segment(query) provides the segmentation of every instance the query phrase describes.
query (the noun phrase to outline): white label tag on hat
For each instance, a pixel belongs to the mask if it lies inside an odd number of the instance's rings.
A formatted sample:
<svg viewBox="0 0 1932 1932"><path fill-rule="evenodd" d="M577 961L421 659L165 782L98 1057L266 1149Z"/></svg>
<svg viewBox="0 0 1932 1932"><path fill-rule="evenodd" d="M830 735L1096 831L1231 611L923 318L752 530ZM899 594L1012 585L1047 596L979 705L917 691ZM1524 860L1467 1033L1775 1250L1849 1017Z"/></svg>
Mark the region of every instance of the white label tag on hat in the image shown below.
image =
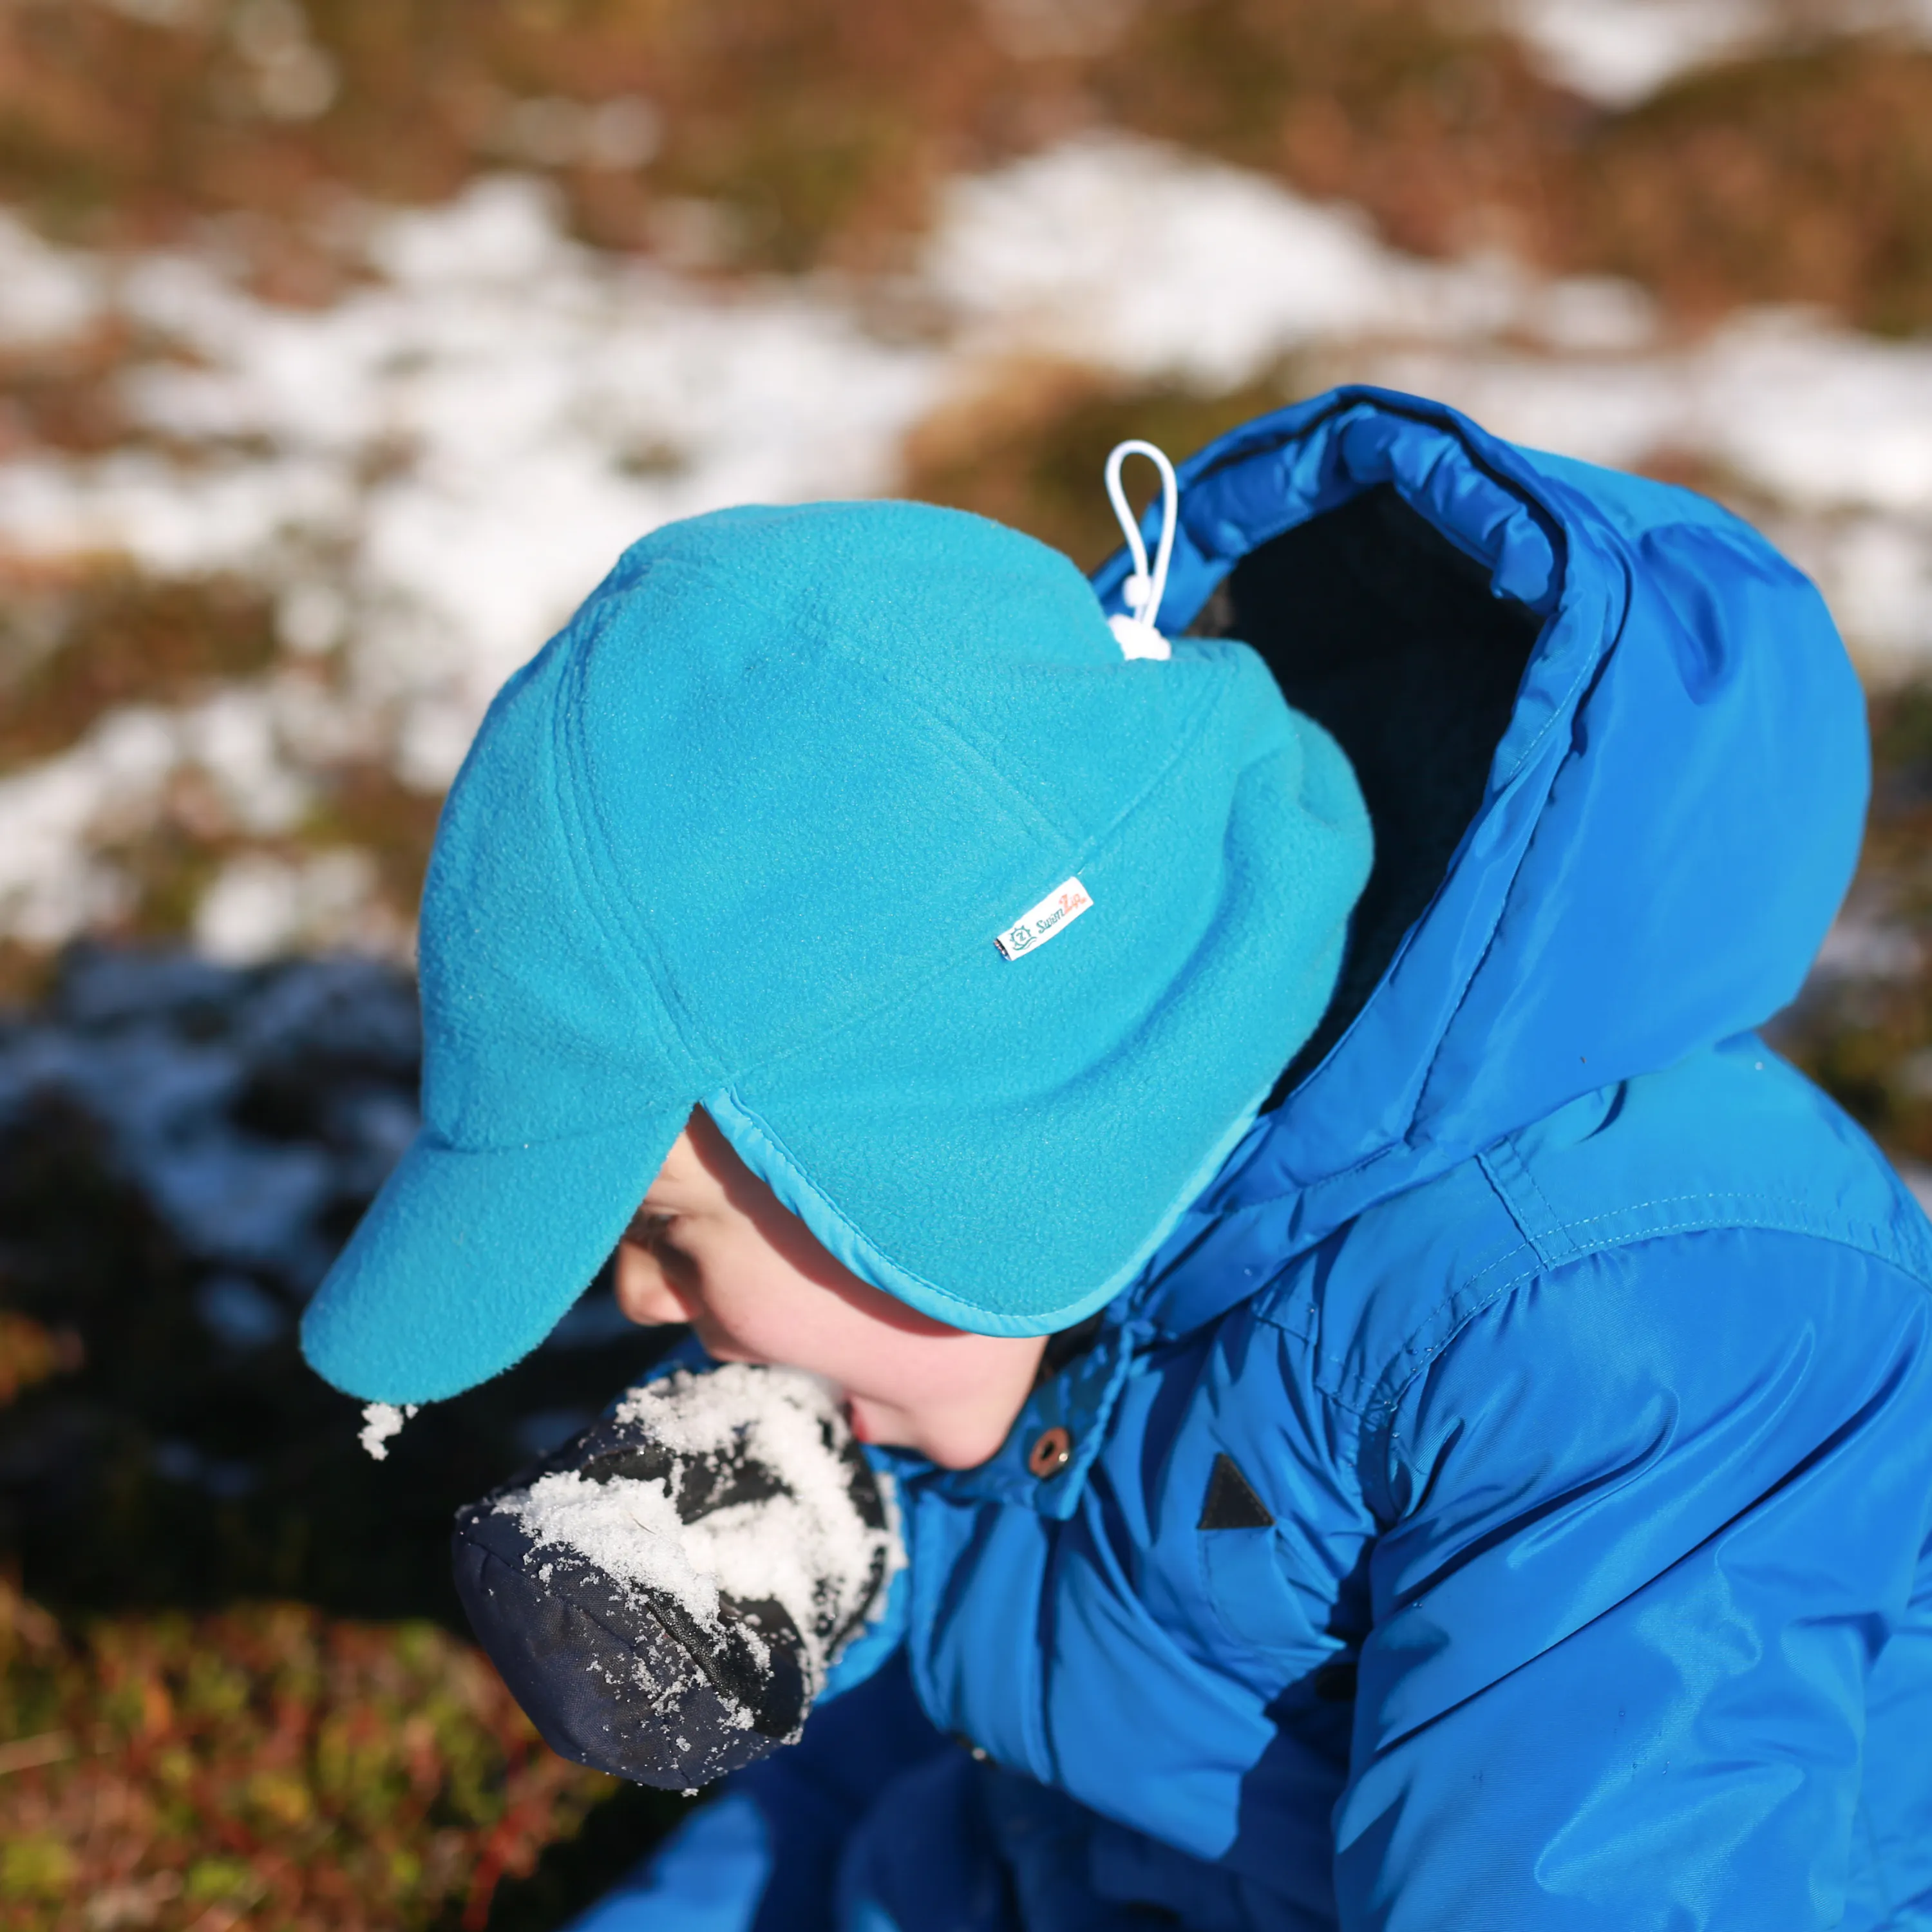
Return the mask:
<svg viewBox="0 0 1932 1932"><path fill-rule="evenodd" d="M1057 934L1092 906L1094 902L1076 877L1068 879L995 938L994 944L1004 957L1011 961L1034 949Z"/></svg>

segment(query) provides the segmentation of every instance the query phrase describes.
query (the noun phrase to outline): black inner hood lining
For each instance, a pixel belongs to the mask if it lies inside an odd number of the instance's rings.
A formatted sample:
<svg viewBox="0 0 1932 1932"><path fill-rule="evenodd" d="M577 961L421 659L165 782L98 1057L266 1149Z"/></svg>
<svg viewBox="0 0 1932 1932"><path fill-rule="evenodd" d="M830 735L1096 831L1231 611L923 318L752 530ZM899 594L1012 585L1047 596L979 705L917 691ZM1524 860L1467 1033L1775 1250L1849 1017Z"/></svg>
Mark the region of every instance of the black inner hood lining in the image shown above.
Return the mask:
<svg viewBox="0 0 1932 1932"><path fill-rule="evenodd" d="M1455 547L1388 484L1382 484L1261 544L1234 566L1204 606L1189 633L1246 642L1265 661L1289 705L1324 726L1348 754L1359 781L1373 826L1376 852L1370 878L1352 919L1348 950L1334 995L1318 1028L1286 1070L1267 1104L1274 1108L1325 1055L1380 983L1406 934L1429 905L1484 795L1496 748L1508 723L1542 621L1523 604L1494 595L1486 568Z"/></svg>

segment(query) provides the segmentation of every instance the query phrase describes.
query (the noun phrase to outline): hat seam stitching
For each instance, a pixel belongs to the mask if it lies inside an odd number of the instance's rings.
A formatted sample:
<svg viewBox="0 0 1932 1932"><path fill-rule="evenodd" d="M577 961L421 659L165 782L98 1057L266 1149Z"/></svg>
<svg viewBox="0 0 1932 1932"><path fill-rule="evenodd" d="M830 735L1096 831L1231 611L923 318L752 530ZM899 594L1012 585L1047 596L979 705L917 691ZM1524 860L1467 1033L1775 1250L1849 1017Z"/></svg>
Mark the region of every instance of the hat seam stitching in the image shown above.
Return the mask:
<svg viewBox="0 0 1932 1932"><path fill-rule="evenodd" d="M657 1006L693 1080L701 1084L728 1063L704 1030L667 990L670 970L650 942L645 922L630 918L620 896L608 894L597 874L599 852L585 836L581 854L574 838L564 841L568 860L584 899L592 906L600 926L641 968L651 987ZM572 782L568 788L555 787L560 811L576 821L580 832L596 832L606 866L616 871L609 822L596 796L582 741L582 720L588 704L584 687L590 650L573 651L568 670L568 695L576 701L556 706L556 724L562 759ZM608 629L608 617L600 612L600 621L587 644L594 646ZM694 1051L689 1033L696 1033L705 1052Z"/></svg>
<svg viewBox="0 0 1932 1932"><path fill-rule="evenodd" d="M578 855L572 851L571 863L586 898L597 906L600 924L614 934L643 968L694 1076L701 1079L730 1077L736 1057L725 1054L674 993L675 975L649 940L647 926L621 894L606 895L601 880L586 877ZM878 664L816 619L789 617L705 561L666 558L647 565L646 572L681 577L779 625L781 619L794 634L809 638L868 676L904 691ZM904 693L922 723L935 729L963 776L970 776L989 803L1003 800L1018 808L1036 838L1064 842L1075 835L1054 824L1034 800L916 692ZM586 796L575 816L595 827L602 842L602 857L614 869L610 824L591 777L580 720L589 707L586 690L590 648L573 652L569 668L570 691L578 704L559 706L559 729L566 736L572 789ZM826 1034L815 1033L790 1042L775 1058L804 1051L892 1005L888 995ZM948 957L937 950L920 965L918 986L944 969ZM604 613L586 644L592 647L602 640L610 619ZM693 1051L692 1033L703 1042L704 1054ZM1211 697L1202 708L1204 720L1216 700ZM753 1070L768 1063L760 1059L748 1064ZM1150 783L1165 776L1165 766Z"/></svg>
<svg viewBox="0 0 1932 1932"><path fill-rule="evenodd" d="M835 1027L788 1046L778 1052L748 1064L729 1077L727 1084L764 1075L808 1050L828 1046L881 1015L892 1011L968 964L979 942L976 941L934 958L915 978ZM1177 772L1186 754L1205 732L1216 712L1231 701L1235 685L1232 680L1201 709L1190 730L1154 778L1109 822L1046 870L1067 864L1070 878L1114 844L1126 825ZM983 944L992 946L997 927L986 934Z"/></svg>
<svg viewBox="0 0 1932 1932"><path fill-rule="evenodd" d="M613 926L644 967L694 1075L730 1082L752 1076L845 1034L942 977L965 958L964 934L939 941L917 968L916 977L829 1029L795 1040L771 1055L742 1063L725 1054L664 990L668 968L633 932L628 907L605 908L601 882L596 894L604 924ZM1114 839L1121 829L1168 780L1223 707L1229 704L1240 681L1237 675L1227 677L1198 700L1191 717L1184 715L1166 756L1142 787L1100 829L1087 833L1051 870L1064 862L1072 874ZM956 754L970 754L974 770L997 781L999 793L1016 802L1052 840L1066 842L1072 835L1054 823L1033 800L917 694L906 694L922 719L938 727ZM649 567L704 584L776 624L783 614L707 562L667 558ZM793 632L808 637L897 691L904 688L844 638L809 616L784 620ZM580 754L578 716L580 706L560 708L560 724L570 737L573 777L588 774L588 761ZM590 808L608 858L611 844L608 825L592 784L581 781L579 788L592 796ZM571 670L572 692L582 700L590 652L574 652ZM686 1018L706 1047L710 1065L703 1065L685 1034Z"/></svg>
<svg viewBox="0 0 1932 1932"><path fill-rule="evenodd" d="M1054 821L1044 808L932 704L893 673L889 664L868 654L843 632L831 628L814 614L788 614L734 580L709 561L675 561L672 566L717 589L740 605L820 644L904 696L925 720L939 728L950 742L970 756L974 766L996 782L1000 790L1012 797L1041 828L1061 840L1078 834ZM1104 660L1092 668L1099 670L1119 668L1119 665ZM1210 710L1217 697L1203 700L1203 710Z"/></svg>

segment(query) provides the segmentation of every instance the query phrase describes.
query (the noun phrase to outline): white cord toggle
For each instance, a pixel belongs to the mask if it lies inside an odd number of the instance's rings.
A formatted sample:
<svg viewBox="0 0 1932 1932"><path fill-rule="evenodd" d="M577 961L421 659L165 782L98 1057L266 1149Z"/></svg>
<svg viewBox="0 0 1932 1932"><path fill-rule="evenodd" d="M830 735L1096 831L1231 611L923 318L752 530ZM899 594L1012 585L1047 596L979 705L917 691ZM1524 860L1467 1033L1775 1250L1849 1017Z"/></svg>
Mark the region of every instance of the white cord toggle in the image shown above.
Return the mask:
<svg viewBox="0 0 1932 1932"><path fill-rule="evenodd" d="M1163 451L1144 440L1130 440L1117 445L1107 459L1105 475L1108 496L1126 538L1135 568L1122 588L1131 614L1115 614L1108 621L1126 658L1168 659L1171 646L1156 626L1165 590L1178 519L1178 485L1174 467ZM1148 457L1157 466L1163 488L1161 534L1151 574L1143 536L1125 497L1120 477L1124 459L1132 454Z"/></svg>

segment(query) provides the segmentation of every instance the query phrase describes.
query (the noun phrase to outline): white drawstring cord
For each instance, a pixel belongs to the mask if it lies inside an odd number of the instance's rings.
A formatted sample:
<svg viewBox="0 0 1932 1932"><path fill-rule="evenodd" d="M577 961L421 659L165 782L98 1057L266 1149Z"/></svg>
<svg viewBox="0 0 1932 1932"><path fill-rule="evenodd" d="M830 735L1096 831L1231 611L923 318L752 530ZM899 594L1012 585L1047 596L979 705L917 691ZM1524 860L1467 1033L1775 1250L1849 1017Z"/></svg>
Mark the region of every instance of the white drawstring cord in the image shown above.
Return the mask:
<svg viewBox="0 0 1932 1932"><path fill-rule="evenodd" d="M1131 614L1116 614L1108 620L1126 658L1168 659L1170 646L1156 625L1165 591L1178 519L1178 484L1173 466L1162 449L1144 440L1130 440L1117 445L1107 459L1105 476L1108 497L1125 536L1135 568L1122 588ZM1124 459L1130 454L1144 455L1154 462L1160 474L1162 488L1162 521L1154 568L1150 574L1147 552L1139 527L1126 501L1120 477Z"/></svg>

